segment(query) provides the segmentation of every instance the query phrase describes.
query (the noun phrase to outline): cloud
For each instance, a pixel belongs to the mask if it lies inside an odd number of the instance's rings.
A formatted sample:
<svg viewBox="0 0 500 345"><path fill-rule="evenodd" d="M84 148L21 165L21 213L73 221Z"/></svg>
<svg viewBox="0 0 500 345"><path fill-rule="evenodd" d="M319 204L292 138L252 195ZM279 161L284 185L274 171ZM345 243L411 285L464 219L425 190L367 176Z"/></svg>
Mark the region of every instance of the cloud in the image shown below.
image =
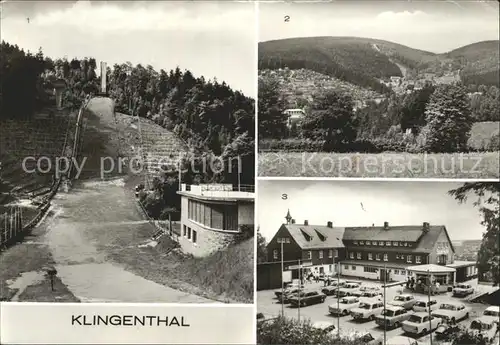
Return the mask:
<svg viewBox="0 0 500 345"><path fill-rule="evenodd" d="M411 20L415 18L416 18L420 19L424 17L428 17L430 16L426 13L422 11L416 10L418 11L404 11L400 12L386 11L381 13L377 15L377 19L383 21L402 21Z"/></svg>
<svg viewBox="0 0 500 345"><path fill-rule="evenodd" d="M188 4L156 2L147 2L124 6L123 4L106 2L100 3L85 1L78 1L73 6L39 14L32 18L33 24L45 27L72 27L82 30L101 33L123 31L190 31L194 30L217 31L229 27L234 30L248 31L246 25L253 20L253 11L249 10L249 6L219 5L212 3L194 3Z"/></svg>

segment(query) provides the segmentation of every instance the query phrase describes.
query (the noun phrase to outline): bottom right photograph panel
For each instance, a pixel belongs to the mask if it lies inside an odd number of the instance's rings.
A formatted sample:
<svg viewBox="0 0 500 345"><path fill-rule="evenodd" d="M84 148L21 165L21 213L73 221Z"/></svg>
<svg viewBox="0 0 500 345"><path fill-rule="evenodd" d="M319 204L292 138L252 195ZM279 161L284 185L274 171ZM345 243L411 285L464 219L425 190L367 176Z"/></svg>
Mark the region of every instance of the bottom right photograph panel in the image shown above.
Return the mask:
<svg viewBox="0 0 500 345"><path fill-rule="evenodd" d="M389 345L418 344L499 344L499 268L500 182L336 180L274 180L259 180L257 194L258 243L257 250L257 344L366 344Z"/></svg>

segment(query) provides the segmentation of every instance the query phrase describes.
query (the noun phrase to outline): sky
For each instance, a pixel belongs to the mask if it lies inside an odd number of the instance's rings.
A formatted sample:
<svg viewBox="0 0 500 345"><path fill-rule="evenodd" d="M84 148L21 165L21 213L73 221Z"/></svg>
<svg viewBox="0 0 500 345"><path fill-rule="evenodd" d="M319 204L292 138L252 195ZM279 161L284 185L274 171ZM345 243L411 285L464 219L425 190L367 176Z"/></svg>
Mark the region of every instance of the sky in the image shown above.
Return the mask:
<svg viewBox="0 0 500 345"><path fill-rule="evenodd" d="M1 28L1 38L12 44L16 44L21 48L35 52L41 46L45 55L52 58L95 57L99 66L99 61L106 61L108 66L129 61L134 65L140 63L144 66L149 64L159 71L162 68L168 71L178 66L183 70L188 68L196 77L203 76L208 80L216 77L219 82L224 81L234 89L242 91L246 96L256 97L256 12L254 3L193 2L127 1L76 1L52 2L48 1L26 2L2 1Z"/></svg>
<svg viewBox="0 0 500 345"><path fill-rule="evenodd" d="M499 39L499 1L465 1L461 0L451 1L444 0L438 1L400 1L354 0L352 1L333 1L325 3L260 3L259 8L259 41L264 41L295 37L330 36L352 36L387 40L414 48L437 53L442 53L479 41ZM286 23L284 16L290 16Z"/></svg>
<svg viewBox="0 0 500 345"><path fill-rule="evenodd" d="M259 180L258 187L257 219L260 233L269 241L284 222L288 209L298 225L303 223L307 219L310 225L326 225L328 221L332 221L334 226L382 226L386 221L393 225L419 225L425 222L435 225L445 225L452 241L481 239L485 228L480 223L482 218L478 210L472 204L476 200L472 194L466 203L460 204L451 196L446 193L450 190L459 187L464 183L449 182L385 181L334 181L288 180L284 181L274 180ZM287 194L287 200L282 199L282 194Z"/></svg>

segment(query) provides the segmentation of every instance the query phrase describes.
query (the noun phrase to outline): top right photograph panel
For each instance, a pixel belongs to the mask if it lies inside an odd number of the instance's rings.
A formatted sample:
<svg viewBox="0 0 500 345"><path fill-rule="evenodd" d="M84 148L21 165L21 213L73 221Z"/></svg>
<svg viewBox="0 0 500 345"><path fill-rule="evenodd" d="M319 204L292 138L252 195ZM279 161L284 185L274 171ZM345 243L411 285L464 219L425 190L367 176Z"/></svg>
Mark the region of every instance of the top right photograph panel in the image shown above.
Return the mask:
<svg viewBox="0 0 500 345"><path fill-rule="evenodd" d="M499 63L499 5L497 1L464 2L460 1L348 1L323 3L259 3L258 88L258 172L259 176L320 177L357 177L499 179L499 139L500 116Z"/></svg>

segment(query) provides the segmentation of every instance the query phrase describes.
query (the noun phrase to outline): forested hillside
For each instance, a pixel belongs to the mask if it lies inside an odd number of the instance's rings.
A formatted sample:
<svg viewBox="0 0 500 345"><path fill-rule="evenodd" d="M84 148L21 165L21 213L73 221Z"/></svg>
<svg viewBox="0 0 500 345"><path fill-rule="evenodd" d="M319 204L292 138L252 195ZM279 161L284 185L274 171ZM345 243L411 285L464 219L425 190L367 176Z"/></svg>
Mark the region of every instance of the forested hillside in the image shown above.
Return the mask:
<svg viewBox="0 0 500 345"><path fill-rule="evenodd" d="M149 118L165 128L174 132L190 145L194 156L211 155L220 156L225 163L240 157L243 168L240 183L254 184L254 100L231 88L223 82L205 80L203 77L196 77L188 70L181 71L178 66L169 71L156 71L150 66L132 66L129 62L108 68L108 94L115 100L117 112ZM51 82L58 78L64 79L68 86L63 98L64 105L77 109L87 94L95 94L99 91L100 78L96 76L96 62L94 58L53 60L44 56L41 47L36 56L25 52L16 46L3 42L0 52L0 72L1 88L0 103L2 117L19 118L29 118L38 109L44 106L52 91ZM208 179L237 179L237 174L216 176L213 172L204 177Z"/></svg>
<svg viewBox="0 0 500 345"><path fill-rule="evenodd" d="M487 41L474 44L457 49L445 54L437 54L382 40L354 37L302 37L263 42L259 43L259 69L273 69L284 68L297 69L304 68L332 76L351 83L383 93L390 91L380 80L386 80L392 76L401 76L406 73L410 78L416 78L418 74L428 77L439 77L444 74L461 71L460 75L462 80L466 84L489 85L498 85L498 41Z"/></svg>

